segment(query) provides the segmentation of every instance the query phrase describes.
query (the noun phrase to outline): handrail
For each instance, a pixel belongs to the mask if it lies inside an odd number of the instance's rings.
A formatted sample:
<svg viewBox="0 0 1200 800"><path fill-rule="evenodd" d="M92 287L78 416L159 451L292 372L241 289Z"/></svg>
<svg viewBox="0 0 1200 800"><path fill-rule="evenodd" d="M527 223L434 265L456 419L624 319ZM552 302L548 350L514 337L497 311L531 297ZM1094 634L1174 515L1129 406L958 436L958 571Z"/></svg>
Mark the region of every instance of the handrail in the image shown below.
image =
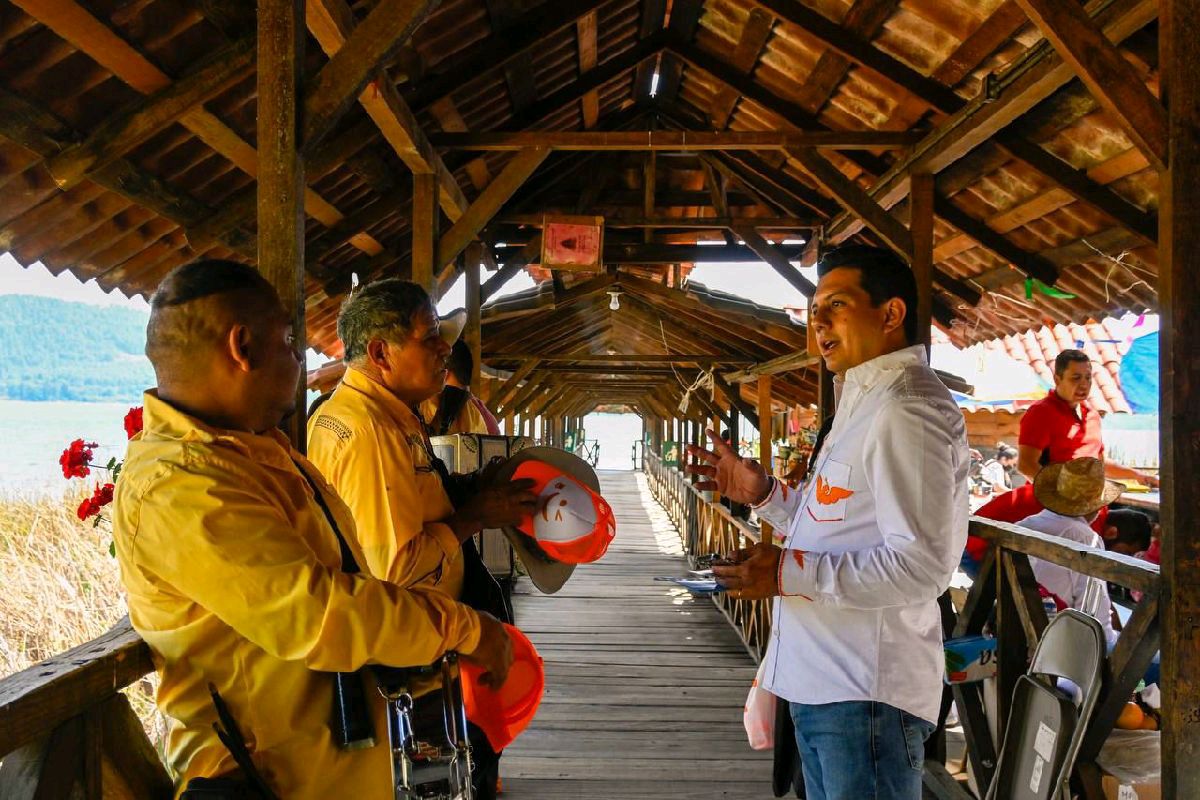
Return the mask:
<svg viewBox="0 0 1200 800"><path fill-rule="evenodd" d="M1003 731L1016 678L1023 674L1048 620L1028 558L1036 558L1143 593L1109 657L1102 694L1087 728L1076 764L1089 778L1083 783L1087 799L1100 798L1093 762L1125 704L1159 648L1161 576L1157 565L1014 525L972 516L969 531L990 544L963 607L956 614L947 602L945 609L955 637L989 632L997 638L999 729ZM655 453L646 451L643 463L653 492L681 533L688 555L732 549L741 538L758 541L758 532L732 517L725 508L708 501L677 468L666 467ZM973 769L981 788L992 782L1000 743L994 740L978 684L957 684L952 688L963 725ZM753 654L761 655L769 636L770 610L768 603L732 600L723 592L713 597Z"/></svg>
<svg viewBox="0 0 1200 800"><path fill-rule="evenodd" d="M149 648L131 627L127 617L107 632L97 638L0 680L0 757L48 735L61 724L110 698L116 693L154 670Z"/></svg>

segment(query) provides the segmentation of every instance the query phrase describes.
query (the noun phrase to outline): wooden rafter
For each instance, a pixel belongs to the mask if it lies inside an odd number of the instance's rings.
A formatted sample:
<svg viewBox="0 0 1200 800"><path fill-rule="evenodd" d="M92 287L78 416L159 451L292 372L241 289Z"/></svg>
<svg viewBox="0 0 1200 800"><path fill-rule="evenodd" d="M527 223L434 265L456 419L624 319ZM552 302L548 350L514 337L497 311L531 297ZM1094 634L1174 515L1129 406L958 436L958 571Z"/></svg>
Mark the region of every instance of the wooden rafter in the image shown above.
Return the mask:
<svg viewBox="0 0 1200 800"><path fill-rule="evenodd" d="M75 0L18 0L16 5L101 65L138 92L149 96L171 86L172 79L114 31L105 25ZM256 150L220 119L200 106L186 111L176 120L244 172L256 177L258 167ZM310 215L327 225L334 225L345 216L316 191L308 187L305 194L305 208ZM355 244L371 254L382 249L379 243L365 236Z"/></svg>
<svg viewBox="0 0 1200 800"><path fill-rule="evenodd" d="M576 27L579 74L584 74L597 67L597 36L598 14L597 10L592 10L576 19ZM584 129L590 129L596 126L599 116L599 96L597 90L591 89L581 99L581 113Z"/></svg>
<svg viewBox="0 0 1200 800"><path fill-rule="evenodd" d="M883 208L890 208L907 194L908 176L916 166L936 174L977 147L1071 80L1073 73L1070 66L1053 56L1047 57L1044 49L1034 47L1013 61L1001 75L990 79L980 93L926 136L913 150L877 181L868 192ZM1119 43L1152 21L1158 12L1155 0L1119 0L1110 4L1095 0L1086 5L1089 13L1096 12L1096 21L1110 41ZM832 222L827 232L832 244L843 241L859 229L850 215L843 215Z"/></svg>
<svg viewBox="0 0 1200 800"><path fill-rule="evenodd" d="M823 52L800 90L799 104L811 113L819 113L839 86L854 62L833 47ZM899 4L899 0L856 0L841 21L841 26L849 35L869 42L881 30L885 21L892 15Z"/></svg>
<svg viewBox="0 0 1200 800"><path fill-rule="evenodd" d="M485 151L521 150L531 147L544 147L566 151L658 151L685 152L819 148L858 149L903 148L920 138L919 133L907 132L854 131L773 132L769 131L651 131L541 131L442 133L431 137L433 144L443 148Z"/></svg>
<svg viewBox="0 0 1200 800"><path fill-rule="evenodd" d="M742 225L733 229L734 233L741 237L749 248L798 291L810 300L815 292L815 286L797 270L777 247L767 242L752 225Z"/></svg>
<svg viewBox="0 0 1200 800"><path fill-rule="evenodd" d="M247 36L215 53L184 76L146 98L134 107L109 117L82 142L71 147L48 161L46 166L60 188L65 190L75 186L89 172L105 165L127 153L177 120L182 114L206 101L249 74L255 64L255 38Z"/></svg>
<svg viewBox="0 0 1200 800"><path fill-rule="evenodd" d="M415 173L427 173L436 175L441 208L452 221L456 221L466 210L468 203L455 179L430 145L411 110L383 71L380 78L358 96L359 102L399 157ZM309 29L330 58L331 63L355 33L355 17L345 0L307 0ZM409 0L408 5L424 8L428 3ZM393 5L405 0L392 0ZM354 57L352 50L347 57Z"/></svg>
<svg viewBox="0 0 1200 800"><path fill-rule="evenodd" d="M1031 20L1035 23L1063 60L1067 62L1100 103L1118 122L1125 133L1159 171L1165 169L1167 142L1166 112L1129 64L1080 5L1051 0L1017 0Z"/></svg>
<svg viewBox="0 0 1200 800"><path fill-rule="evenodd" d="M753 8L749 15L731 55L730 66L744 75L749 75L753 70L765 45L770 37L776 21L774 15L760 8ZM714 130L722 130L726 128L739 99L739 95L730 86L722 85L714 94L709 112Z"/></svg>

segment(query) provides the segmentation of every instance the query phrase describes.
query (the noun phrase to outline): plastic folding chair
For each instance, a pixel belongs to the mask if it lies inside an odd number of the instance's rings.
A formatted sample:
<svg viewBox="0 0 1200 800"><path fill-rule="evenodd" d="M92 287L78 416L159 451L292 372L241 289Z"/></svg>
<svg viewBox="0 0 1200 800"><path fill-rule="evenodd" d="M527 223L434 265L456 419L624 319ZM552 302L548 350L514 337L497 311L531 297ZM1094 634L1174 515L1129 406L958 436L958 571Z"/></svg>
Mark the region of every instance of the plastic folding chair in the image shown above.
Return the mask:
<svg viewBox="0 0 1200 800"><path fill-rule="evenodd" d="M996 773L986 796L987 800L1050 800L1057 797L1069 798L1067 783L1084 733L1100 692L1105 655L1105 640L1101 625L1095 618L1074 609L1067 609L1057 614L1045 629L1028 672L1018 679ZM1059 688L1057 679L1063 679L1073 685Z"/></svg>

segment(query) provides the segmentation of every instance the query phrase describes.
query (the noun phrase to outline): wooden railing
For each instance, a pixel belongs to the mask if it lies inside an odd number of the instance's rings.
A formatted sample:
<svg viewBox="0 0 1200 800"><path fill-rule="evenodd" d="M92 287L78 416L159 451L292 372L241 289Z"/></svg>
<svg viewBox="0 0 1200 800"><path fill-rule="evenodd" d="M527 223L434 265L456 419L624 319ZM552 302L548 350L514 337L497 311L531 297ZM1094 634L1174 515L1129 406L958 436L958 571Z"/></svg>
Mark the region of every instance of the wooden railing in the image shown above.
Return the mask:
<svg viewBox="0 0 1200 800"><path fill-rule="evenodd" d="M991 545L961 609L953 609L948 596L942 598L946 631L956 637L988 631L997 638L997 713L995 730L1004 731L1015 681L1025 671L1048 620L1028 558L1033 557L1142 593L1107 660L1101 696L1085 733L1076 764L1076 780L1085 800L1103 800L1098 770L1094 762L1119 715L1148 668L1160 645L1160 568L1145 561L1089 547L1013 525L972 517L969 531ZM712 552L727 552L759 538L758 530L730 516L724 507L710 503L679 469L664 466L657 455L647 451L643 463L651 490L678 528L689 557ZM981 683L955 685L952 690L963 726L970 766L983 793L994 776L1000 744L985 711ZM770 626L770 605L766 602L736 601L721 593L713 597L753 654L764 653ZM958 799L969 796L939 768L927 762L926 787L939 797Z"/></svg>
<svg viewBox="0 0 1200 800"><path fill-rule="evenodd" d="M125 619L105 635L6 678L0 679L0 797L7 799L83 797L87 800L171 798L172 782L122 691L154 669L148 648Z"/></svg>

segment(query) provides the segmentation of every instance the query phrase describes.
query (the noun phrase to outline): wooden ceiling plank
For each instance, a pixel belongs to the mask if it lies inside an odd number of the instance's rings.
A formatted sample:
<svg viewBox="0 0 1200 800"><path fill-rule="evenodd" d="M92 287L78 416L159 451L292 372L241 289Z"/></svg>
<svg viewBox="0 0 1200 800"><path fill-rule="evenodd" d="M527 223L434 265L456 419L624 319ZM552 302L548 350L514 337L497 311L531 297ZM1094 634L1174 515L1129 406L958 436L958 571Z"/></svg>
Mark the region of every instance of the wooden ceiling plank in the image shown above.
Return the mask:
<svg viewBox="0 0 1200 800"><path fill-rule="evenodd" d="M1047 49L1035 46L1014 60L1003 73L987 82L978 95L927 135L912 151L877 180L868 193L884 208L892 207L907 194L909 173L917 165L936 174L983 143L1069 82L1074 77L1070 66L1053 56L1047 57ZM1153 0L1119 0L1109 3L1104 0L1089 0L1086 7L1089 14L1094 12L1106 38L1118 44L1153 20L1157 14L1157 3ZM845 214L834 220L826 231L831 244L841 243L861 229L851 215Z"/></svg>
<svg viewBox="0 0 1200 800"><path fill-rule="evenodd" d="M441 209L453 221L457 221L469 205L456 180L445 166L419 126L412 111L385 73L357 98L385 139L404 163L415 173L433 174L437 177ZM342 50L354 31L354 15L344 0L307 0L309 29L331 60Z"/></svg>
<svg viewBox="0 0 1200 800"><path fill-rule="evenodd" d="M1080 5L1052 0L1017 0L1027 15L1105 109L1109 111L1128 137L1158 170L1166 169L1167 129L1165 109L1113 43L1106 36Z"/></svg>
<svg viewBox="0 0 1200 800"><path fill-rule="evenodd" d="M196 223L211 214L212 210L190 196L177 191L123 159L118 158L91 174L87 179L183 227ZM56 155L80 139L67 126L47 111L0 88L0 134L45 159ZM252 240L236 232L222 237L222 243L244 257L255 258L255 248Z"/></svg>
<svg viewBox="0 0 1200 800"><path fill-rule="evenodd" d="M800 91L799 104L811 113L819 113L839 86L852 65L850 59L833 49L828 49L821 55ZM875 37L899 4L899 0L856 0L840 23L847 32L868 42Z"/></svg>
<svg viewBox="0 0 1200 800"><path fill-rule="evenodd" d="M581 76L597 67L597 38L598 14L595 9L576 19L576 27L578 58L578 71ZM599 99L598 90L592 89L581 98L581 112L584 130L596 127L599 116Z"/></svg>
<svg viewBox="0 0 1200 800"><path fill-rule="evenodd" d="M1028 20L1016 0L1005 0L952 52L930 76L942 84L953 86L960 82L1001 46L1009 41Z"/></svg>
<svg viewBox="0 0 1200 800"><path fill-rule="evenodd" d="M753 70L773 30L775 23L775 17L761 8L754 8L750 12L731 57L730 66L745 75L749 75ZM713 127L718 130L725 129L737 105L739 95L729 86L721 86L713 95L712 103L709 109Z"/></svg>
<svg viewBox="0 0 1200 800"><path fill-rule="evenodd" d="M974 219L947 199L934 195L934 210L936 215L985 247L1006 260L1027 276L1035 278L1052 285L1058 278L1058 270L1054 265L1039 255L1027 252L1011 242L1001 234L994 231L984 223Z"/></svg>
<svg viewBox="0 0 1200 800"><path fill-rule="evenodd" d="M60 188L68 189L76 185L89 171L100 167L125 154L173 123L186 111L201 104L248 75L253 70L255 58L255 37L248 36L222 49L198 65L186 75L158 91L133 107L108 117L83 141L48 161L46 166Z"/></svg>

